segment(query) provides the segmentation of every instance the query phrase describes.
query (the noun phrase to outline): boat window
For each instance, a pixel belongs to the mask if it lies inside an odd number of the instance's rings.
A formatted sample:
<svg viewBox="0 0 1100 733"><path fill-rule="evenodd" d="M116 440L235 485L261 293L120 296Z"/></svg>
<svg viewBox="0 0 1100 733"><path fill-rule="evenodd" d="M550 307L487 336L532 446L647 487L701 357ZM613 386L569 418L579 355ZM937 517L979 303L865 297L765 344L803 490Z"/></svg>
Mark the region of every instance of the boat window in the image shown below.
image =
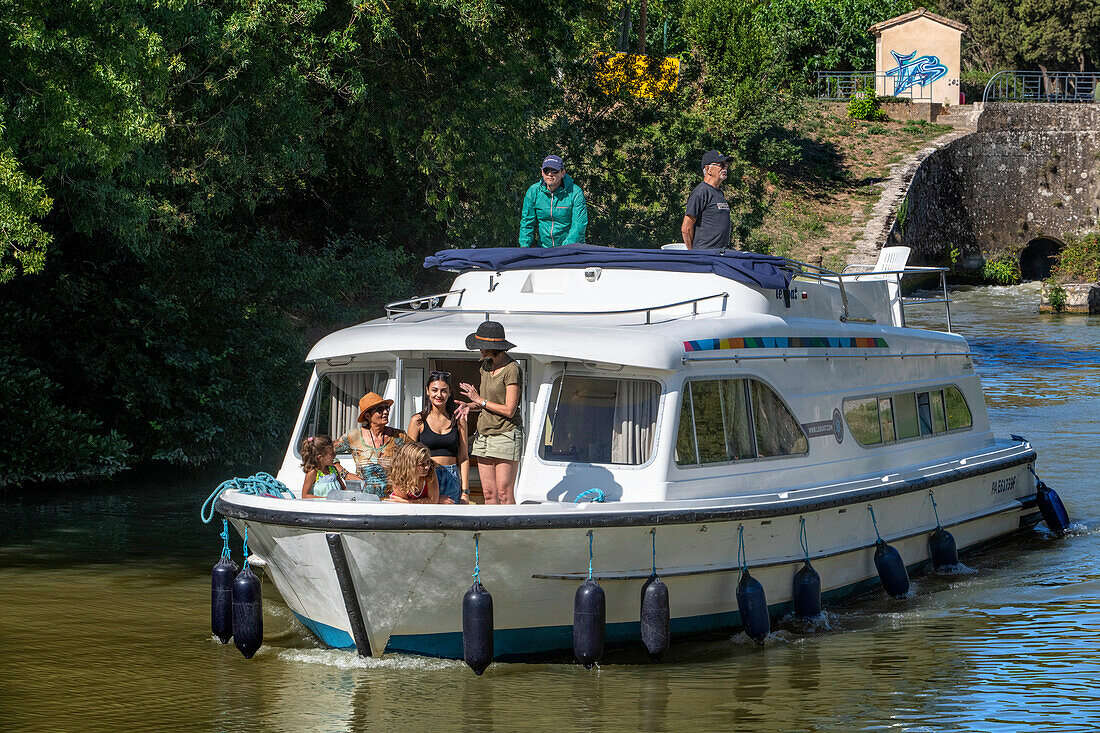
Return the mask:
<svg viewBox="0 0 1100 733"><path fill-rule="evenodd" d="M846 404L846 412L850 431L856 438L858 442L864 445L878 444L882 442L882 434L879 413L879 401L875 398L853 400Z"/></svg>
<svg viewBox="0 0 1100 733"><path fill-rule="evenodd" d="M882 442L893 442L896 438L893 420L893 411L892 400L888 398L879 399L880 420L880 424L882 436Z"/></svg>
<svg viewBox="0 0 1100 733"><path fill-rule="evenodd" d="M295 444L295 450L302 439L311 435L326 434L335 440L357 425L359 399L368 392L384 393L388 378L387 372L383 370L360 372L333 372L320 375L302 432Z"/></svg>
<svg viewBox="0 0 1100 733"><path fill-rule="evenodd" d="M944 411L944 403L942 390L936 390L931 393L931 413L933 429L933 433L938 433L945 432L947 428Z"/></svg>
<svg viewBox="0 0 1100 733"><path fill-rule="evenodd" d="M780 397L765 384L756 380L748 380L751 389L757 449L757 455L761 457L769 457L793 454L803 454L808 452L808 440L801 428Z"/></svg>
<svg viewBox="0 0 1100 733"><path fill-rule="evenodd" d="M895 430L899 440L919 436L915 393L905 393L893 396Z"/></svg>
<svg viewBox="0 0 1100 733"><path fill-rule="evenodd" d="M552 387L539 454L545 460L626 465L641 465L649 460L653 446L661 385L653 381L567 375L557 378Z"/></svg>
<svg viewBox="0 0 1100 733"><path fill-rule="evenodd" d="M917 393L917 411L920 433L922 435L929 435L933 433L931 410L930 393L926 392Z"/></svg>
<svg viewBox="0 0 1100 733"><path fill-rule="evenodd" d="M904 392L887 397L847 399L844 403L844 414L851 433L861 445L876 445L914 437L934 435L950 431L966 429L972 427L972 418L961 391L955 386L920 392Z"/></svg>
<svg viewBox="0 0 1100 733"><path fill-rule="evenodd" d="M972 427L972 418L964 397L959 389L955 387L948 387L944 392L944 396L946 411L947 430L954 430Z"/></svg>
<svg viewBox="0 0 1100 733"><path fill-rule="evenodd" d="M677 438L676 461L679 466L708 465L764 457L808 453L808 441L800 426L781 398L764 383L750 379L690 380L684 384Z"/></svg>

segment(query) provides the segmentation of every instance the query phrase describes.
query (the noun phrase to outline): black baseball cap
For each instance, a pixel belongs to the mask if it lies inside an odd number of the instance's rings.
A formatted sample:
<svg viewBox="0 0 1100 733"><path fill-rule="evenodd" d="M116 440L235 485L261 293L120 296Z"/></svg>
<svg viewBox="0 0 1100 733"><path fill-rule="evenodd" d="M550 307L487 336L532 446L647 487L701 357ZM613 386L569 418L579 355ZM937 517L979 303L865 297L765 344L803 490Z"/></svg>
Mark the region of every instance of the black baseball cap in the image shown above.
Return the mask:
<svg viewBox="0 0 1100 733"><path fill-rule="evenodd" d="M716 150L711 150L704 154L702 161L702 167L705 167L711 164L724 162L728 160L728 156L722 154Z"/></svg>

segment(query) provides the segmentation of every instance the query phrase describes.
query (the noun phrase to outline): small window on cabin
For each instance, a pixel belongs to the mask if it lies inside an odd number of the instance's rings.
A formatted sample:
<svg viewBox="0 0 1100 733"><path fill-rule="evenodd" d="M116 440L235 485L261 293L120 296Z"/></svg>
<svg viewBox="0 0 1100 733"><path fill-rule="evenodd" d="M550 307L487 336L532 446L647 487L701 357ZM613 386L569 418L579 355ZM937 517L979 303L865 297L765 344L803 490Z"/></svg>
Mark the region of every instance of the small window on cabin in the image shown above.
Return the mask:
<svg viewBox="0 0 1100 733"><path fill-rule="evenodd" d="M780 397L766 385L756 380L744 379L721 379L717 380L693 380L685 383L683 388L677 438L676 463L681 466L720 464L755 458L808 453L808 441L799 424Z"/></svg>
<svg viewBox="0 0 1100 733"><path fill-rule="evenodd" d="M944 410L943 390L936 390L931 393L931 414L934 433L939 433L946 432L947 428Z"/></svg>
<svg viewBox="0 0 1100 733"><path fill-rule="evenodd" d="M946 412L946 423L948 431L968 428L972 427L972 418L964 397L957 387L952 386L944 390L944 397Z"/></svg>
<svg viewBox="0 0 1100 733"><path fill-rule="evenodd" d="M917 411L920 433L921 436L932 435L933 431L930 393L926 392L922 392L916 394L917 402Z"/></svg>
<svg viewBox="0 0 1100 733"><path fill-rule="evenodd" d="M895 428L898 440L916 437L920 434L917 413L916 397L914 393L904 393L893 396Z"/></svg>
<svg viewBox="0 0 1100 733"><path fill-rule="evenodd" d="M849 400L845 402L845 416L850 432L861 445L874 445L882 442L882 433L879 414L879 400L875 398Z"/></svg>
<svg viewBox="0 0 1100 733"><path fill-rule="evenodd" d="M879 407L880 423L883 442L893 442L896 438L893 419L893 402L891 398L879 398Z"/></svg>
<svg viewBox="0 0 1100 733"><path fill-rule="evenodd" d="M876 445L912 437L933 435L955 430L970 428L972 424L970 412L960 391L955 386L946 389L915 393L902 393L887 397L850 399L844 401L844 414L851 433L861 445Z"/></svg>
<svg viewBox="0 0 1100 733"><path fill-rule="evenodd" d="M758 456L769 457L797 454L808 453L808 440L801 428L779 396L764 383L750 379Z"/></svg>
<svg viewBox="0 0 1100 733"><path fill-rule="evenodd" d="M564 380L560 377L555 380L551 393L542 436L540 455L545 460L620 465L640 465L648 462L653 448L661 385L651 380L620 379L567 375Z"/></svg>
<svg viewBox="0 0 1100 733"><path fill-rule="evenodd" d="M359 414L358 403L360 398L368 392L384 393L388 378L387 372L383 370L361 372L332 372L320 375L301 434L295 444L295 450L302 439L313 435L324 434L335 440L358 426L357 418Z"/></svg>

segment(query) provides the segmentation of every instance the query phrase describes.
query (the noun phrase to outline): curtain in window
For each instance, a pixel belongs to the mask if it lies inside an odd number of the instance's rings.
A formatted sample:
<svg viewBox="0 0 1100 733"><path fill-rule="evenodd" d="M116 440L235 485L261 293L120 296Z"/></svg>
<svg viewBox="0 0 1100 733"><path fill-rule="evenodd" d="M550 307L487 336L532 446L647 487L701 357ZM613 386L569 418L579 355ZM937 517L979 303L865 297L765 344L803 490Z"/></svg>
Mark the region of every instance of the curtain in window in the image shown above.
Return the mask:
<svg viewBox="0 0 1100 733"><path fill-rule="evenodd" d="M652 446L658 406L659 385L654 382L630 380L618 380L615 400L613 433L611 449L611 463L636 465L644 463L648 460Z"/></svg>
<svg viewBox="0 0 1100 733"><path fill-rule="evenodd" d="M372 391L382 395L386 379L386 372L378 371L353 373L333 373L328 376L331 386L329 401L330 410L329 435L335 439L356 426L359 413L358 402L365 394Z"/></svg>

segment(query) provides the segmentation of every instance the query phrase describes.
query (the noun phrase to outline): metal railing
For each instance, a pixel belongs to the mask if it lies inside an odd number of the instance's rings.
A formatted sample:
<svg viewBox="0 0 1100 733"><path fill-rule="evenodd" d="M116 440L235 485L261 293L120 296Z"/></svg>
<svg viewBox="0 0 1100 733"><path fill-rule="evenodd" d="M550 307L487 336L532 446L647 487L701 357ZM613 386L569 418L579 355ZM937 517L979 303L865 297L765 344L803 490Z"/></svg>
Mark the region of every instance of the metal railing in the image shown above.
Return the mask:
<svg viewBox="0 0 1100 733"><path fill-rule="evenodd" d="M894 275L894 282L898 287L900 293L901 281L905 276L926 275L932 273L939 273L940 287L942 298L914 298L901 296L899 300L901 308L901 326L906 328L905 306L919 306L937 304L943 304L945 309L947 332L952 333L952 326L950 306L951 302L946 285L946 273L950 270L940 267L908 266L901 270L874 271L869 265L850 265L844 269L843 275L856 282L859 276L874 275Z"/></svg>
<svg viewBox="0 0 1100 733"><path fill-rule="evenodd" d="M698 315L700 301L722 298L721 313L725 312L729 296L728 291L660 305L626 309L592 311L524 310L472 307L462 308L461 303L465 289L414 297L385 304L386 318L390 320L414 313L484 313L486 321L493 315L556 316L606 316L645 313L645 324L651 324L653 312L688 305L692 306L691 317ZM795 276L805 277L821 282L836 283L841 298L842 310L838 318L843 323L877 323L875 319L854 318L850 316L845 284L857 283L862 275L893 276L893 281L900 288L903 277L939 273L942 298L899 298L901 309L901 326L905 326L905 307L941 303L945 305L947 332L952 332L950 304L946 283L947 268L908 266L902 270L874 271L859 265L848 266L843 272L836 272L823 267L786 258L786 268ZM443 306L444 299L451 295L459 295L456 306ZM858 272L852 268L861 268Z"/></svg>
<svg viewBox="0 0 1100 733"><path fill-rule="evenodd" d="M852 318L849 314L849 309L845 281L850 285L869 275L880 276L893 276L893 281L898 287L900 293L901 281L905 276L924 275L939 273L942 298L913 298L899 297L900 309L900 327L906 327L905 306L919 306L940 303L945 305L947 333L952 333L950 303L946 283L947 268L935 267L908 266L901 270L874 271L859 265L850 266L840 273L821 267L788 259L787 262L796 270L798 275L821 282L837 283L843 308L838 320L848 323L877 323L875 319ZM852 268L862 268L858 271L852 272Z"/></svg>
<svg viewBox="0 0 1100 733"><path fill-rule="evenodd" d="M439 310L448 295L459 295L458 305L460 305L466 289L461 289L416 297L386 304L385 309L387 318L391 318L394 314L409 313L421 311Z"/></svg>
<svg viewBox="0 0 1100 733"><path fill-rule="evenodd" d="M993 101L1018 102L1085 103L1100 102L1100 72L1050 72L1010 70L996 73L989 80L984 89L982 99L983 103Z"/></svg>
<svg viewBox="0 0 1100 733"><path fill-rule="evenodd" d="M487 321L491 315L556 316L588 316L623 315L645 313L645 325L650 325L653 312L681 306L692 305L692 317L698 315L700 301L722 298L721 312L725 313L729 292L717 293L665 304L628 309L589 311L539 310L520 310L476 307L472 308L448 307L433 304L442 302L442 297L451 294L462 294L464 290L433 295L423 296L403 301L397 301L386 305L387 318L392 320L400 316L423 311L413 303L427 303L428 307L422 310L438 313L484 313Z"/></svg>
<svg viewBox="0 0 1100 733"><path fill-rule="evenodd" d="M922 85L916 84L901 89L904 82L901 77L889 74L868 71L824 72L820 71L815 73L817 99L828 101L848 101L864 90L873 89L878 97L895 97L909 99L916 101L931 101L932 88L930 83Z"/></svg>

